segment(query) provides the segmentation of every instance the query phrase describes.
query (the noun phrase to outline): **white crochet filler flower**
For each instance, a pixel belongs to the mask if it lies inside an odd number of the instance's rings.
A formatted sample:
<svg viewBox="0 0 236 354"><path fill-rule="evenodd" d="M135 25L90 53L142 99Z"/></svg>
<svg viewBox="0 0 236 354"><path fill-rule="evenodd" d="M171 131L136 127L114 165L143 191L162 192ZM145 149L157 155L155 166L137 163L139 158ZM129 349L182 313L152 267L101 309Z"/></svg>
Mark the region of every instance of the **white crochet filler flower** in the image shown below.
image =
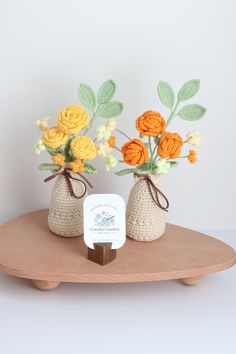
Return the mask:
<svg viewBox="0 0 236 354"><path fill-rule="evenodd" d="M103 139L108 140L111 134L111 131L107 129L108 128L104 125L100 125L102 126L98 126L97 129L97 138L98 140L102 140Z"/></svg>
<svg viewBox="0 0 236 354"><path fill-rule="evenodd" d="M98 144L97 150L98 156L103 157L101 158L106 158L112 151L112 149L109 144L108 142L104 142L106 143L102 143Z"/></svg>
<svg viewBox="0 0 236 354"><path fill-rule="evenodd" d="M190 131L186 136L187 136L187 140L188 144L190 144L194 146L198 146L201 142L202 141L202 137L198 132L194 131Z"/></svg>
<svg viewBox="0 0 236 354"><path fill-rule="evenodd" d="M36 121L36 126L37 124L38 129L43 131L47 129L48 127L48 121L51 119L49 118L51 117L47 116L45 117L44 117Z"/></svg>
<svg viewBox="0 0 236 354"><path fill-rule="evenodd" d="M36 143L35 145L34 143L34 149L36 153L37 154L39 155L42 151L46 150L45 144L44 146L42 139L41 141L41 139L38 139Z"/></svg>
<svg viewBox="0 0 236 354"><path fill-rule="evenodd" d="M116 129L116 120L115 118L111 118L110 120L109 118L107 125L106 123L106 128L110 131L112 131Z"/></svg>
<svg viewBox="0 0 236 354"><path fill-rule="evenodd" d="M157 170L156 172L159 174L164 174L168 173L169 169L170 169L171 165L170 163L165 160L167 159L161 159L156 162Z"/></svg>
<svg viewBox="0 0 236 354"><path fill-rule="evenodd" d="M106 158L105 163L106 171L110 171L112 167L113 169L118 163L118 159L117 161L116 157L111 154Z"/></svg>

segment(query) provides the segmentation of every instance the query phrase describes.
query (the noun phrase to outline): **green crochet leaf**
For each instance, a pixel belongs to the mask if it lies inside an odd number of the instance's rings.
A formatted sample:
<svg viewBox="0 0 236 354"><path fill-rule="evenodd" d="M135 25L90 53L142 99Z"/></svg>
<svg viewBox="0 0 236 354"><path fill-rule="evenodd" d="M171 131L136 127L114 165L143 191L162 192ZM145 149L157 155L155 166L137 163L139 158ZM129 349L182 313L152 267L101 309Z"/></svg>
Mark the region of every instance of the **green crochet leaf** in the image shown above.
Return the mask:
<svg viewBox="0 0 236 354"><path fill-rule="evenodd" d="M193 79L195 80L190 80L185 83L181 88L179 91L178 96L178 101L183 101L187 100L191 98L198 92L200 85L200 80L197 80Z"/></svg>
<svg viewBox="0 0 236 354"><path fill-rule="evenodd" d="M114 82L115 81L110 80L106 80L101 86L98 91L97 98L99 104L103 104L107 103L111 100L114 95L116 90L116 86Z"/></svg>
<svg viewBox="0 0 236 354"><path fill-rule="evenodd" d="M88 85L82 84L81 84L78 91L79 99L82 104L87 108L90 110L94 110L96 106L96 99L95 95L93 91Z"/></svg>
<svg viewBox="0 0 236 354"><path fill-rule="evenodd" d="M135 170L135 174L136 173L140 175L147 174L151 174L152 170L151 168L149 169L142 169L138 168L140 169Z"/></svg>
<svg viewBox="0 0 236 354"><path fill-rule="evenodd" d="M207 110L203 107L197 104L191 104L186 106L185 106L182 108L180 110L177 115L181 118L185 120L192 121L198 120L198 119L202 118L206 111Z"/></svg>
<svg viewBox="0 0 236 354"><path fill-rule="evenodd" d="M160 81L157 88L159 97L162 103L167 107L171 109L173 107L175 99L175 95L173 90L170 85L166 82L162 81Z"/></svg>
<svg viewBox="0 0 236 354"><path fill-rule="evenodd" d="M136 167L136 169L141 169L146 170L144 169L149 169L151 164L150 162L147 162L143 163L143 164Z"/></svg>
<svg viewBox="0 0 236 354"><path fill-rule="evenodd" d="M51 156L53 156L57 154L58 153L62 153L61 149L60 148L55 150L48 148L47 149L47 150Z"/></svg>
<svg viewBox="0 0 236 354"><path fill-rule="evenodd" d="M128 174L134 173L135 169L130 168L128 169L124 169L114 173L117 174L115 175L122 176Z"/></svg>
<svg viewBox="0 0 236 354"><path fill-rule="evenodd" d="M152 171L153 164L152 164L148 162L149 163L145 163L140 166L137 166L135 169L135 173L142 175L143 174L150 174Z"/></svg>
<svg viewBox="0 0 236 354"><path fill-rule="evenodd" d="M122 113L123 109L123 104L120 102L116 101L112 101L108 103L103 105L100 109L100 116L104 117L105 118L112 118L116 117Z"/></svg>
<svg viewBox="0 0 236 354"><path fill-rule="evenodd" d="M167 161L170 163L171 167L174 167L178 165L178 161Z"/></svg>
<svg viewBox="0 0 236 354"><path fill-rule="evenodd" d="M70 144L72 140L73 139L69 139L65 147L64 153L65 155L65 162L73 162L74 160L74 158L70 151Z"/></svg>
<svg viewBox="0 0 236 354"><path fill-rule="evenodd" d="M85 172L90 175L93 175L97 173L97 171L96 167L93 166L86 162L84 162L84 164Z"/></svg>
<svg viewBox="0 0 236 354"><path fill-rule="evenodd" d="M42 170L58 171L61 169L61 166L53 164L47 163L43 163L39 165L39 169Z"/></svg>

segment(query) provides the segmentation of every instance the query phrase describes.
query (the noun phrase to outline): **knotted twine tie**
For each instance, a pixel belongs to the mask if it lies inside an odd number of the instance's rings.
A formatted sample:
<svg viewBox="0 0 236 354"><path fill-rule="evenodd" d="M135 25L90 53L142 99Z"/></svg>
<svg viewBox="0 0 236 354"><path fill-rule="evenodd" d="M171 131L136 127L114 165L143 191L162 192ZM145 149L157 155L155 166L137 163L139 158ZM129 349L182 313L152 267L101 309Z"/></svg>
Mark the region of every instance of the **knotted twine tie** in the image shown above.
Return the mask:
<svg viewBox="0 0 236 354"><path fill-rule="evenodd" d="M93 187L87 179L81 174L79 172L77 173L84 181L78 178L72 177L70 173L73 170L69 168L65 168L63 171L56 173L48 177L43 181L46 182L47 182L55 178L56 177L61 175L64 176L69 189L70 195L78 199L83 198L86 193L87 189L85 182L92 188L94 188ZM82 183L84 187L84 191L82 195L78 196L75 194L73 188L72 184L71 179L78 181Z"/></svg>
<svg viewBox="0 0 236 354"><path fill-rule="evenodd" d="M144 180L145 180L148 186L150 194L154 202L158 207L167 212L168 212L169 204L169 202L165 195L161 192L161 191L153 182L149 176L150 175L139 175L135 174L135 176L140 177ZM164 206L162 205L158 194L159 194L164 198L166 205L167 206Z"/></svg>

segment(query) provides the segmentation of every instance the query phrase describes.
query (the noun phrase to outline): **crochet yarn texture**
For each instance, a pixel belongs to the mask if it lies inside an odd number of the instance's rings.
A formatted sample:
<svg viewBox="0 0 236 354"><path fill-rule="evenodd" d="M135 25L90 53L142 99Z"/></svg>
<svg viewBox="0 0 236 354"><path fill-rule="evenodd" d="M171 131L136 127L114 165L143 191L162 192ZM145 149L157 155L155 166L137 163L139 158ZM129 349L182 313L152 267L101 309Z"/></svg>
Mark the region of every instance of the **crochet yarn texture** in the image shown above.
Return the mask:
<svg viewBox="0 0 236 354"><path fill-rule="evenodd" d="M51 202L51 206L49 211L48 222L49 229L54 233L61 236L66 237L72 237L79 236L83 234L83 201L87 195L87 191L84 196L85 197L79 199L71 196L66 180L64 176L58 176L53 190ZM70 179L75 195L82 195L84 192L84 185L79 181ZM74 175L71 173L72 177Z"/></svg>
<svg viewBox="0 0 236 354"><path fill-rule="evenodd" d="M126 228L127 236L137 241L151 241L155 240L159 238L164 234L165 230L165 211L158 207L153 200L148 187L147 181L141 177L135 177L135 183L130 193L127 206L126 221ZM154 176L150 176L150 177L156 186L160 178L155 178ZM159 197L160 201L165 202L163 197L160 194Z"/></svg>

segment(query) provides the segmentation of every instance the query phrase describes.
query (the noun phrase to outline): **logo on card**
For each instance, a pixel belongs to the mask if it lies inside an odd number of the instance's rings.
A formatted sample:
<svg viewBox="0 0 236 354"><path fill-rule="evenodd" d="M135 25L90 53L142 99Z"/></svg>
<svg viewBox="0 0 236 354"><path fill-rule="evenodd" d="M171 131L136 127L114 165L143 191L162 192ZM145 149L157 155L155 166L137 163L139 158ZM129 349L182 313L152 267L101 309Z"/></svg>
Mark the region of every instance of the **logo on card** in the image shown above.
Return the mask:
<svg viewBox="0 0 236 354"><path fill-rule="evenodd" d="M107 212L103 211L101 213L97 213L95 216L94 221L94 225L102 227L109 226L113 226L115 222L115 215L111 215Z"/></svg>
<svg viewBox="0 0 236 354"><path fill-rule="evenodd" d="M94 194L87 197L84 202L84 239L87 246L94 249L94 243L104 243L108 242L112 243L112 248L115 249L120 248L124 244L126 236L125 229L125 205L124 201L120 196L113 194Z"/></svg>

